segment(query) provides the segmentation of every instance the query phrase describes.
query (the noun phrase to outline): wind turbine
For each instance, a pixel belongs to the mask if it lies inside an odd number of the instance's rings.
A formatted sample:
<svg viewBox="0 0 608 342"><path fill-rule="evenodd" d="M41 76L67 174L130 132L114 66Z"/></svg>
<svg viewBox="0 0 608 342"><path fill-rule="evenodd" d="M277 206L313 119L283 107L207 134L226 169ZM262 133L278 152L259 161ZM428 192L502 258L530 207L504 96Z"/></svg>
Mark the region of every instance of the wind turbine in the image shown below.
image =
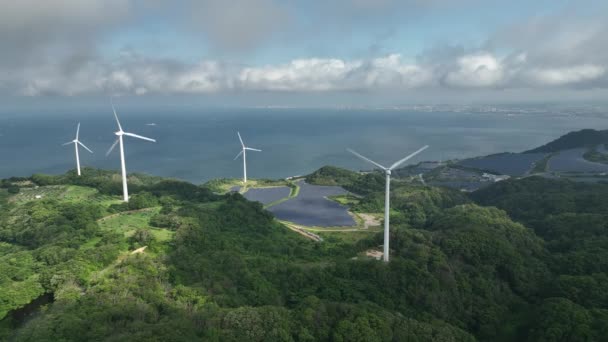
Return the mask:
<svg viewBox="0 0 608 342"><path fill-rule="evenodd" d="M429 147L430 146L426 145L413 153L402 159L396 162L389 167L385 167L373 161L350 149L347 149L348 151L361 159L370 163L384 170L386 177L385 200L384 227L384 231L383 260L388 263L389 259L389 221L390 199L390 181L391 171L393 170L406 161L410 159L415 156Z"/></svg>
<svg viewBox="0 0 608 342"><path fill-rule="evenodd" d="M247 181L247 177L246 156L246 150L261 152L261 151L262 150L248 147L246 147L241 137L239 132L237 132L238 137L242 146L242 149L237 155L234 159L235 161L239 156L243 155L243 183L245 184Z"/></svg>
<svg viewBox="0 0 608 342"><path fill-rule="evenodd" d="M128 202L129 198L128 192L126 168L124 151L123 136L128 136L152 142L156 142L156 140L142 136L136 134L123 131L114 107L112 103L113 111L119 130L115 133L118 137L106 154L107 157L112 151L119 142L121 162L122 179L123 191L123 198L124 202Z"/></svg>
<svg viewBox="0 0 608 342"><path fill-rule="evenodd" d="M76 161L77 167L77 173L79 177L81 174L80 164L79 155L79 150L78 145L82 146L84 148L91 153L93 153L92 151L81 142L79 140L79 133L80 123L78 123L77 128L76 136L75 139L71 141L64 144L62 146L66 146L70 144L74 144L75 148Z"/></svg>

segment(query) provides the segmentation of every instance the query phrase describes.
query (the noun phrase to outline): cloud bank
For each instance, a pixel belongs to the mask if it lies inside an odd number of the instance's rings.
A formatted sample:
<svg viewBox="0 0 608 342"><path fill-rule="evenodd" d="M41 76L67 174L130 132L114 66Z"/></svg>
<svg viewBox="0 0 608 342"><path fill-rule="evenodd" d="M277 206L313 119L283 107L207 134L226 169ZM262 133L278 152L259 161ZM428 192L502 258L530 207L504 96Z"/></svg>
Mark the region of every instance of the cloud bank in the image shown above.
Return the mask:
<svg viewBox="0 0 608 342"><path fill-rule="evenodd" d="M47 95L65 96L118 94L144 96L152 94L317 93L402 93L410 91L434 92L536 90L545 92L553 89L579 91L608 89L608 22L603 15L573 15L569 12L532 17L488 34L487 40L476 46L443 45L424 52L401 51L392 46L393 53L363 57L343 57L326 53L306 53L302 56L272 63L249 60L249 52L273 43L284 49L296 48L316 35L338 36L338 41L352 39L345 32L358 25L359 30L389 29L409 14L431 9L456 7L452 1L338 0L329 4L314 1L298 4L275 0L184 0L179 8L167 0L142 1L134 0L26 0L16 1L0 0L0 39L3 44L0 60L0 95L40 96ZM157 19L185 34L202 36L199 43L207 45L210 51L218 51L196 61L166 52L163 57L126 48L115 54L100 53L100 47L134 23L155 27ZM460 4L480 4L478 0L461 0ZM240 58L226 58L226 53L232 57L236 52Z"/></svg>
<svg viewBox="0 0 608 342"><path fill-rule="evenodd" d="M401 55L396 54L365 60L347 60L331 58L312 58L292 60L288 63L258 66L249 66L230 64L215 60L206 60L190 64L172 60L158 60L135 55L126 55L112 62L96 59L81 62L77 68L59 64L29 67L22 72L2 76L0 82L6 90L13 89L19 94L31 96L42 95L73 95L101 93L114 93L140 95L152 93L175 94L197 94L250 91L281 92L323 92L356 91L376 92L388 89L405 91L409 89L432 88L463 89L495 89L565 87L580 89L605 87L608 74L605 65L587 63L545 67L529 63L525 54L520 54L515 58L509 56L501 58L489 52L481 51L460 56L444 63L415 63L406 61Z"/></svg>

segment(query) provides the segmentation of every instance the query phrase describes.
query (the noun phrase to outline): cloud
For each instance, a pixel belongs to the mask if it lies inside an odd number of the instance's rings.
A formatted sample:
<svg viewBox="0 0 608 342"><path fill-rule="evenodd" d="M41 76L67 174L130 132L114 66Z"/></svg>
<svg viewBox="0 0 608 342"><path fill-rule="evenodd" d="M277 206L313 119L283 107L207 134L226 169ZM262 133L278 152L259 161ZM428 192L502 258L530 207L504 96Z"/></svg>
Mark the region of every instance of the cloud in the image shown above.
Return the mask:
<svg viewBox="0 0 608 342"><path fill-rule="evenodd" d="M586 64L557 68L530 64L525 53L501 58L488 52L480 51L465 54L444 62L424 63L407 62L398 54L368 59L309 58L305 59L296 59L284 64L253 66L226 63L215 60L204 60L197 63L184 63L177 60L149 58L134 54L126 54L116 61L108 62L95 56L79 63L79 67L56 65L46 65L27 68L24 72L11 74L0 79L0 84L21 94L30 96L45 95L71 95L104 93L144 95L149 94L201 94L247 92L317 92L357 92L380 93L386 91L406 91L416 89L428 89L432 91L469 88L478 89L527 89L561 87L571 88L608 87L603 81L606 75L606 66Z"/></svg>
<svg viewBox="0 0 608 342"><path fill-rule="evenodd" d="M282 91L299 90L319 91L345 89L345 86L342 81L351 73L360 66L360 62L346 62L340 59L321 59L313 58L311 59L300 59L294 60L287 64L275 66L253 67L244 68L239 74L238 80L240 85L246 89L261 90L277 90Z"/></svg>
<svg viewBox="0 0 608 342"><path fill-rule="evenodd" d="M81 67L68 71L60 65L35 67L28 68L25 73L13 74L13 78L3 79L22 94L31 96L42 95L73 95L102 92L119 93L130 93L140 95L151 93L188 94L245 91L312 92L366 90L389 88L407 88L421 86L431 81L431 72L415 65L404 63L398 54L369 60L352 60L311 58L294 60L289 63L257 67L227 64L211 60L202 61L195 64L187 64L172 60L158 60L146 58L136 55L125 55L119 62L111 63L96 59L81 63Z"/></svg>
<svg viewBox="0 0 608 342"><path fill-rule="evenodd" d="M606 67L595 65L586 64L576 66L557 68L537 68L531 69L528 73L528 77L534 84L550 86L582 83L599 79L606 74Z"/></svg>
<svg viewBox="0 0 608 342"><path fill-rule="evenodd" d="M46 60L73 54L77 51L93 50L101 33L107 31L112 30L114 25L128 17L131 6L131 0L48 0L44 1L28 0L13 1L9 0L0 0L0 40L3 44L0 62L0 67L20 65L27 63L39 63Z"/></svg>
<svg viewBox="0 0 608 342"><path fill-rule="evenodd" d="M276 66L254 67L243 68L238 77L239 84L243 89L278 91L345 91L396 88L407 88L421 86L431 81L430 72L418 66L402 62L400 55L394 54L385 57L368 60L357 60L347 61L340 59L322 59L316 58L295 60L290 63Z"/></svg>
<svg viewBox="0 0 608 342"><path fill-rule="evenodd" d="M251 49L264 43L269 39L289 22L291 15L288 9L278 1L272 0L198 0L191 3L187 8L191 26L199 30L206 36L213 46L230 51L239 51Z"/></svg>
<svg viewBox="0 0 608 342"><path fill-rule="evenodd" d="M503 80L504 74L504 69L500 61L494 56L488 53L479 53L471 55L466 55L458 58L457 63L457 69L449 72L445 75L444 80L447 85L459 87L487 87L496 85Z"/></svg>
<svg viewBox="0 0 608 342"><path fill-rule="evenodd" d="M179 8L167 0L144 2L136 0L30 0L14 1L0 0L0 40L4 43L0 63L0 89L3 93L33 96L51 95L72 96L84 94L131 94L142 96L161 94L313 93L317 94L356 93L382 94L391 93L397 97L407 93L444 94L448 92L511 92L515 90L525 92L608 89L608 23L602 15L576 15L572 18L566 12L532 18L507 27L489 36L487 42L474 46L441 46L423 53L413 60L386 47L364 55L345 52L339 48L312 52L302 47L313 41L340 42L360 32L382 38L404 19L430 7L445 9L478 0L446 1L398 0L345 0L300 3L272 0L183 0ZM146 54L130 52L100 54L100 48L134 21L149 25L152 19L166 20L158 26L189 28L191 42L211 47L208 57L198 59L186 59L163 50L164 58L156 57L153 51ZM268 44L275 44L274 49L291 49L301 56L271 63L258 63L264 57L278 58L275 50L260 57L251 51ZM240 57L237 61L229 61L224 50ZM154 15L147 18L145 9L154 5Z"/></svg>
<svg viewBox="0 0 608 342"><path fill-rule="evenodd" d="M488 42L491 45L501 49L509 49L513 51L525 51L530 63L541 64L547 66L563 66L575 64L584 64L605 63L608 58L608 23L604 14L608 8L607 4L596 6L581 6L577 3L562 11L545 15L532 17L522 21L513 23L490 35ZM581 13L585 9L589 12Z"/></svg>

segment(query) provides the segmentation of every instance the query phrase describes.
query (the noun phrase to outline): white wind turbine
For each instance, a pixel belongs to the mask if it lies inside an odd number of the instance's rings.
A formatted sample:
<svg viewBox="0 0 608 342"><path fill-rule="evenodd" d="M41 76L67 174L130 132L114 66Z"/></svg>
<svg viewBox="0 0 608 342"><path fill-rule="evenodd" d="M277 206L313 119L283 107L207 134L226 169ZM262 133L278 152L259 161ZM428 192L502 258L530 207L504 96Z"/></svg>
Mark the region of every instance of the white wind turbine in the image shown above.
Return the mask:
<svg viewBox="0 0 608 342"><path fill-rule="evenodd" d="M350 149L347 149L348 151L361 159L370 163L380 168L385 171L386 178L385 199L384 228L383 260L388 263L389 259L389 221L390 199L390 179L391 171L393 170L406 161L415 156L429 147L430 146L426 145L413 153L402 159L396 162L389 167L385 167L369 159Z"/></svg>
<svg viewBox="0 0 608 342"><path fill-rule="evenodd" d="M84 148L91 153L93 153L92 151L81 142L79 140L79 133L80 123L78 123L77 128L76 136L75 139L71 141L64 144L62 146L66 146L70 144L74 144L75 148L76 161L77 167L77 173L79 177L81 174L80 164L79 155L79 150L78 145L82 146Z"/></svg>
<svg viewBox="0 0 608 342"><path fill-rule="evenodd" d="M112 151L119 142L121 162L122 179L123 189L123 198L124 202L128 202L129 198L128 192L126 168L124 151L123 136L128 136L152 142L156 142L156 140L135 134L134 133L124 132L122 128L115 110L113 104L112 105L113 111L119 130L115 133L118 137L106 154L107 157Z"/></svg>
<svg viewBox="0 0 608 342"><path fill-rule="evenodd" d="M246 147L241 137L239 132L237 132L238 137L242 146L242 149L237 155L234 159L235 161L239 156L243 155L243 183L245 184L247 181L247 176L246 157L246 151L248 150L260 152L262 151L260 149L250 148L251 147Z"/></svg>

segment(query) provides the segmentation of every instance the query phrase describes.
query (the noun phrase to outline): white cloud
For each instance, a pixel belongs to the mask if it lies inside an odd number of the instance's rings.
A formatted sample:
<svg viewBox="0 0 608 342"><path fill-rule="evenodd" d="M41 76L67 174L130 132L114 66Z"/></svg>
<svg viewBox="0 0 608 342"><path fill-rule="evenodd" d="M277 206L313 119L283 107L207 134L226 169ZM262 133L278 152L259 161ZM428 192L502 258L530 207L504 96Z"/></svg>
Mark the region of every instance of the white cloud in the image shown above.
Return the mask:
<svg viewBox="0 0 608 342"><path fill-rule="evenodd" d="M606 67L586 64L587 65L581 65L557 68L534 68L528 72L528 76L533 83L540 85L554 86L572 84L596 80L605 75L606 71Z"/></svg>
<svg viewBox="0 0 608 342"><path fill-rule="evenodd" d="M477 0L337 0L333 2L312 1L306 9L281 0L186 0L178 6L168 0L22 0L18 1L0 0L0 40L3 44L0 60L0 92L33 96L119 93L140 95L161 94L198 94L244 92L308 92L323 93L351 91L400 94L418 89L431 95L468 88L480 93L487 90L496 92L526 89L549 92L554 89L608 89L608 25L602 16L576 16L569 12L528 18L491 36L484 46L437 50L433 56L425 55L413 62L396 53L377 57L378 51L391 51L388 47L364 53L356 53L325 47L322 41L337 42L354 29L380 36L403 23L403 15L414 15L422 10L443 8ZM181 34L206 48L209 58L196 62L181 61L179 53L165 59L157 58L151 46L147 56L115 53L116 45L124 43L116 35L127 32L125 41L140 39L134 26L143 25L146 30L150 19L159 19L158 28L171 27L177 31L168 34ZM284 62L262 65L243 63L243 57L292 54L295 50L308 56ZM314 58L314 51L330 56L332 52L362 56L372 54L374 58ZM247 55L241 51L275 43L269 54ZM226 62L234 51L240 52L235 63ZM172 49L165 49L160 55L171 56ZM182 27L193 24L189 19L193 19L196 29ZM101 49L109 55L101 56Z"/></svg>
<svg viewBox="0 0 608 342"><path fill-rule="evenodd" d="M444 79L447 85L459 87L490 87L496 85L503 80L504 73L504 69L500 61L494 56L488 53L479 53L477 54L467 55L460 57L457 61L457 70L448 72Z"/></svg>
<svg viewBox="0 0 608 342"><path fill-rule="evenodd" d="M276 66L250 67L244 68L239 75L239 85L246 89L286 91L328 91L381 89L389 87L396 88L404 88L420 86L430 82L432 77L430 71L416 65L403 63L400 55L394 54L386 57L367 60L356 60L348 61L340 59L299 59L286 64Z"/></svg>
<svg viewBox="0 0 608 342"><path fill-rule="evenodd" d="M295 90L300 91L305 90L316 91L346 89L345 85L342 81L349 76L347 75L361 65L358 61L348 62L338 59L321 59L313 58L311 59L300 59L294 60L287 64L275 66L253 67L244 68L239 74L238 79L241 86L246 89L265 90L293 91Z"/></svg>
<svg viewBox="0 0 608 342"><path fill-rule="evenodd" d="M469 88L482 89L507 89L561 87L590 87L593 82L600 81L606 76L607 66L588 64L558 67L540 67L528 62L525 52L502 58L487 52L465 54L443 62L425 63L409 63L397 54L365 60L360 59L348 60L333 58L318 58L296 59L284 64L257 66L246 66L207 60L194 64L187 64L172 60L157 60L127 54L111 64L95 58L79 63L77 67L54 64L29 67L24 72L4 74L0 82L4 88L18 89L17 93L32 96L45 94L66 95L105 93L114 93L142 95L153 93L172 94L199 94L252 91L299 92L330 92L353 91L380 92L387 90L400 91L411 89Z"/></svg>

